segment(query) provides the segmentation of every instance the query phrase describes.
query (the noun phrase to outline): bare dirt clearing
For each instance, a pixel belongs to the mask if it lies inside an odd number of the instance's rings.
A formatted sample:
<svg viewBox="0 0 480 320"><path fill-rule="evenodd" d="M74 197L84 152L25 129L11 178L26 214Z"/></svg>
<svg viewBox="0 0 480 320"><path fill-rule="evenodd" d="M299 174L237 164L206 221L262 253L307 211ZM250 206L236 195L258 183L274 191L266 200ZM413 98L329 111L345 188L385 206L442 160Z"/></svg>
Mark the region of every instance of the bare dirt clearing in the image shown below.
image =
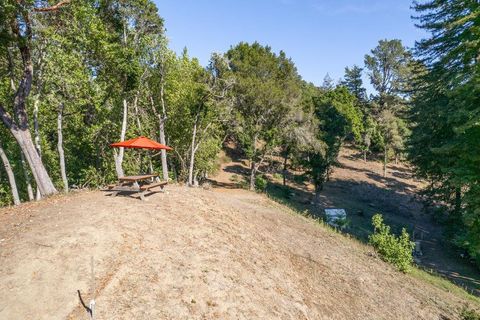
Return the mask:
<svg viewBox="0 0 480 320"><path fill-rule="evenodd" d="M98 319L457 319L458 311L465 302L458 296L397 272L374 256L369 248L326 229L308 219L294 214L263 196L244 191L190 189L178 186L168 186L169 194L154 194L144 202L128 197L111 198L100 192L86 192L56 197L40 202L0 210L0 289L3 295L0 305L0 319L87 319L87 313L78 300L77 289L87 303L91 297L90 257L94 255L96 311Z"/></svg>

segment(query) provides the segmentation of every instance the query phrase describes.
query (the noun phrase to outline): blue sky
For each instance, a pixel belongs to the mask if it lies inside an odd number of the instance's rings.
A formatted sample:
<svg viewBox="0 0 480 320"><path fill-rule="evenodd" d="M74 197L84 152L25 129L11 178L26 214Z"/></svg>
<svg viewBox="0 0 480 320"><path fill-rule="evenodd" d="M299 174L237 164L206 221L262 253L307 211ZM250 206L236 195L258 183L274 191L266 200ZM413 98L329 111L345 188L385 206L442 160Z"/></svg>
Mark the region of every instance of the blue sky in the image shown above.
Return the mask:
<svg viewBox="0 0 480 320"><path fill-rule="evenodd" d="M179 53L187 46L190 55L198 58L202 64L207 65L211 52L224 52L240 41L257 42L270 45L275 51L283 50L295 63L303 79L321 85L327 72L335 81L343 76L344 67L355 64L363 66L364 55L374 48L380 39L401 39L406 46L412 47L415 41L425 36L423 31L415 28L411 16L411 0L252 0L155 0L160 14L164 19L171 48Z"/></svg>

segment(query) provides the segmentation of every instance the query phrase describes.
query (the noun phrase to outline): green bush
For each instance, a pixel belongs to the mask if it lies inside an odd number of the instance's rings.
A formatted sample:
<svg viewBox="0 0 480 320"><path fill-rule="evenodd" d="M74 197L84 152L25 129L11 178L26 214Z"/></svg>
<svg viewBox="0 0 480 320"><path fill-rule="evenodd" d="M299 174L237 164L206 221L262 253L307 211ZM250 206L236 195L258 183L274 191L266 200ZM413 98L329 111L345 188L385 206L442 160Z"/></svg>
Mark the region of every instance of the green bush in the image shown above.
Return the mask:
<svg viewBox="0 0 480 320"><path fill-rule="evenodd" d="M413 262L412 251L414 247L414 243L409 240L409 235L403 227L401 235L397 237L390 233L390 228L388 225L384 224L382 215L377 214L372 217L372 223L374 227L374 233L369 236L369 241L381 256L383 260L392 264L398 268L401 272L408 272Z"/></svg>
<svg viewBox="0 0 480 320"><path fill-rule="evenodd" d="M260 176L256 176L255 181L255 186L256 190L263 192L266 190L268 183L267 179L262 175L258 175Z"/></svg>
<svg viewBox="0 0 480 320"><path fill-rule="evenodd" d="M283 175L279 173L273 173L273 175L272 175L274 179L279 180L283 180Z"/></svg>

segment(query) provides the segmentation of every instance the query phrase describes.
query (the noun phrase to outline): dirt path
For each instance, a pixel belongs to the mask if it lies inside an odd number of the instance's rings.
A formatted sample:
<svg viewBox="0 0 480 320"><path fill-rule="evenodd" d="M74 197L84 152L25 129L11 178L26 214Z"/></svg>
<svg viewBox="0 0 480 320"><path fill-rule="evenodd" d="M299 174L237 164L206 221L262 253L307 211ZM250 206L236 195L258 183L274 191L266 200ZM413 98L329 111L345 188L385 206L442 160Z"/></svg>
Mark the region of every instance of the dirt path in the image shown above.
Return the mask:
<svg viewBox="0 0 480 320"><path fill-rule="evenodd" d="M374 256L367 247L316 225L311 221L288 212L263 196L239 190L201 190L169 185L169 194L155 194L145 202L125 197L111 198L100 192L84 192L0 211L0 291L4 293L0 305L0 319L87 319L87 313L80 304L77 289L87 305L93 295L90 271L90 257L95 257L95 290L97 319L453 319L464 302L459 297L397 272Z"/></svg>

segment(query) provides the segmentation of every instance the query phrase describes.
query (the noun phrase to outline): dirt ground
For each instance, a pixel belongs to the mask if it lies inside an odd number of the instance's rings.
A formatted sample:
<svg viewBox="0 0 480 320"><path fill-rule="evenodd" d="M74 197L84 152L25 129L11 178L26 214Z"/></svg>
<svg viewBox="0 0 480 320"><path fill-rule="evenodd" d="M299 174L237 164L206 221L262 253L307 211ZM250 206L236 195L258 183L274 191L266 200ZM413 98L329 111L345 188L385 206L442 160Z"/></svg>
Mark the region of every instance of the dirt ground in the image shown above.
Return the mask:
<svg viewBox="0 0 480 320"><path fill-rule="evenodd" d="M460 253L448 243L444 236L443 227L432 219L431 215L426 213L418 195L425 185L423 181L415 179L411 167L404 163L388 164L387 176L383 178L383 166L381 162L370 158L366 163L358 150L347 146L342 149L339 156L339 166L334 168L331 178L325 185L321 195L321 205L317 207L312 206L314 186L307 182L295 182L295 176L300 176L302 172L289 172L288 185L291 191L287 202L301 211L308 210L314 214L321 215L324 208L346 208L349 224L345 231L360 239L367 240L372 231L371 218L375 213L381 213L395 232L400 233L402 227L406 227L410 234L414 236L414 240L420 241L422 254L416 258L416 262L422 267L444 276L474 294L480 297L480 271L467 260L461 258ZM229 157L227 162L223 163L219 173L215 178L217 185L224 187L231 187L243 177L248 177L248 162L237 153L234 145L230 144L226 150ZM282 180L277 176L273 175L271 166L263 168L272 183L273 187L268 190L270 194L281 193ZM276 172L281 172L278 167Z"/></svg>
<svg viewBox="0 0 480 320"><path fill-rule="evenodd" d="M465 302L462 298L409 276L397 272L378 258L369 248L291 212L262 195L240 190L215 189L205 190L172 185L167 187L168 193L153 194L146 201L120 196L112 198L100 191L80 192L0 210L0 319L89 319L80 297L86 305L94 296L96 304L96 319L458 319L458 312ZM94 262L94 282L91 273L91 256Z"/></svg>

